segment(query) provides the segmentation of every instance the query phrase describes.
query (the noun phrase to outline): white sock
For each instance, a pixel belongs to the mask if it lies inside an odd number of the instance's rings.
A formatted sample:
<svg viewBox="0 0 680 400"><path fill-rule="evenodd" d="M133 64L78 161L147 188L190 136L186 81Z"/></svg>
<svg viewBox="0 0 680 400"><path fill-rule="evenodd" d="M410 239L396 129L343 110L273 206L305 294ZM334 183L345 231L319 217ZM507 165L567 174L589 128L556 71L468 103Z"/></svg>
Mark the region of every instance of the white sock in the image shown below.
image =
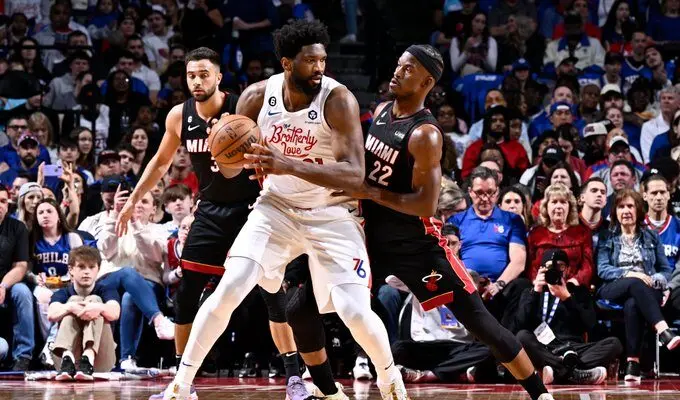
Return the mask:
<svg viewBox="0 0 680 400"><path fill-rule="evenodd" d="M370 292L368 288L357 284L343 284L333 288L331 292L331 298L338 315L350 331L356 341L368 355L375 366L378 382L388 383L393 381L399 373L394 364L386 328L380 319L370 308ZM356 362L359 363L359 357Z"/></svg>
<svg viewBox="0 0 680 400"><path fill-rule="evenodd" d="M204 303L200 308L195 318L188 341L175 377L175 382L187 385L191 385L200 366L210 350L226 328L233 312L258 282L262 274L262 269L255 261L244 258L236 257L228 259L225 265L225 273L215 291Z"/></svg>

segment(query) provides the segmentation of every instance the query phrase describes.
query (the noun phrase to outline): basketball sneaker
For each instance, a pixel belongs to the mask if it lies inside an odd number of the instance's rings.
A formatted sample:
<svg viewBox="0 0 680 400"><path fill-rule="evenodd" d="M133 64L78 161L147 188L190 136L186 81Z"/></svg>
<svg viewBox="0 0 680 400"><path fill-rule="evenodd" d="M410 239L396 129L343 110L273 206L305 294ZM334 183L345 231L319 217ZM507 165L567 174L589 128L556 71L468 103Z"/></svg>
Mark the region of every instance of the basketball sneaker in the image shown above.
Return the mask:
<svg viewBox="0 0 680 400"><path fill-rule="evenodd" d="M58 373L55 378L56 381L69 381L73 380L76 373L75 365L73 359L69 356L63 356L60 369Z"/></svg>
<svg viewBox="0 0 680 400"><path fill-rule="evenodd" d="M381 397L384 400L411 400L407 393L402 379L400 377L393 382L385 384L378 383L378 387L380 391Z"/></svg>
<svg viewBox="0 0 680 400"><path fill-rule="evenodd" d="M553 368L549 366L545 366L542 371L542 381L544 385L549 385L553 383L554 381L554 373Z"/></svg>
<svg viewBox="0 0 680 400"><path fill-rule="evenodd" d="M374 379L372 375L369 368L368 359L364 357L357 357L355 365L352 371L354 379L364 380L363 379L369 380Z"/></svg>
<svg viewBox="0 0 680 400"><path fill-rule="evenodd" d="M573 383L585 385L587 384L596 385L602 384L606 380L607 376L607 369L601 366L590 369L584 370L574 369L568 379Z"/></svg>
<svg viewBox="0 0 680 400"><path fill-rule="evenodd" d="M337 381L335 384L338 390L335 394L329 395L324 395L315 385L312 391L312 396L322 399L327 400L350 400L350 398L343 392L344 386Z"/></svg>
<svg viewBox="0 0 680 400"><path fill-rule="evenodd" d="M286 391L286 400L306 400L312 397L312 396L307 389L303 380L300 377L294 376L289 379L287 384Z"/></svg>
<svg viewBox="0 0 680 400"><path fill-rule="evenodd" d="M432 371L426 370L420 370L412 369L399 365L397 366L402 376L404 382L415 383L425 383L434 382L438 380L436 376Z"/></svg>
<svg viewBox="0 0 680 400"><path fill-rule="evenodd" d="M542 393L537 400L554 400L553 396L551 394L547 393Z"/></svg>
<svg viewBox="0 0 680 400"><path fill-rule="evenodd" d="M163 316L158 324L154 326L157 337L161 340L174 340L174 333L175 325L167 316Z"/></svg>
<svg viewBox="0 0 680 400"><path fill-rule="evenodd" d="M184 394L183 389L179 386L184 386L186 385L175 384L173 381L165 391L157 394L151 395L147 400L198 400L198 398L194 385L191 385L188 392L188 396L182 397ZM177 394L175 395L171 392L175 390L175 386L177 386ZM166 393L168 393L168 397L166 397Z"/></svg>

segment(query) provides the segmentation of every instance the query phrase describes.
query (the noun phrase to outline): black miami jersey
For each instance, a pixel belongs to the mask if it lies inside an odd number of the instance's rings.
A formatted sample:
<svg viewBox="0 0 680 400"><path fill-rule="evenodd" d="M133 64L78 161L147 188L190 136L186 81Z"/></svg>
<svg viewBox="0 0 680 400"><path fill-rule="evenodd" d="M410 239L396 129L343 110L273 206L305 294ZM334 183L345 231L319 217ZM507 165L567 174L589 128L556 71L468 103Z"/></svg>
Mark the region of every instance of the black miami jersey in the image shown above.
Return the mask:
<svg viewBox="0 0 680 400"><path fill-rule="evenodd" d="M199 182L199 199L208 200L216 204L227 204L251 201L257 198L260 189L257 182L249 179L250 171L244 170L234 178L228 179L223 176L211 155L208 143L207 122L200 117L196 109L196 100L191 98L183 104L182 119L181 143L185 146L190 155L191 162ZM213 117L218 119L222 113L235 113L238 96L227 92L224 103L219 114Z"/></svg>
<svg viewBox="0 0 680 400"><path fill-rule="evenodd" d="M411 134L418 127L424 124L431 124L438 127L437 121L428 109L423 109L407 118L394 118L392 114L393 103L388 103L375 118L368 132L365 142L365 174L368 184L396 193L412 193L413 159L408 150L408 145ZM365 219L365 230L370 251L373 246L388 248L393 252L413 253L428 249L431 244L438 242L435 238L426 234L426 227L432 224L429 218L423 218L402 213L371 201L361 201L362 215Z"/></svg>

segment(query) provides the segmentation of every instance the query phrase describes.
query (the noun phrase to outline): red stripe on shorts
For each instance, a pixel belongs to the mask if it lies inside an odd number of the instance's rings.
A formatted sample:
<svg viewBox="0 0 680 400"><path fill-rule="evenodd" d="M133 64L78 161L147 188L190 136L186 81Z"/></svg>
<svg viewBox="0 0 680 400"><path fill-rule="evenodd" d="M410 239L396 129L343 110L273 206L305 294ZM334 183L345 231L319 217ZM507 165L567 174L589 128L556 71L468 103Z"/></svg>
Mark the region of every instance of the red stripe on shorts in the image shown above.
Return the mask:
<svg viewBox="0 0 680 400"><path fill-rule="evenodd" d="M224 266L217 266L195 262L187 260L182 259L180 264L182 268L188 270L201 273L206 274L221 276L223 275L225 270Z"/></svg>
<svg viewBox="0 0 680 400"><path fill-rule="evenodd" d="M442 222L439 220L432 217L424 218L426 217L420 217L425 229L425 233L436 238L439 246L445 251L446 257L454 272L463 283L466 291L471 294L477 290L472 279L462 261L456 257L448 246L448 241L441 233Z"/></svg>

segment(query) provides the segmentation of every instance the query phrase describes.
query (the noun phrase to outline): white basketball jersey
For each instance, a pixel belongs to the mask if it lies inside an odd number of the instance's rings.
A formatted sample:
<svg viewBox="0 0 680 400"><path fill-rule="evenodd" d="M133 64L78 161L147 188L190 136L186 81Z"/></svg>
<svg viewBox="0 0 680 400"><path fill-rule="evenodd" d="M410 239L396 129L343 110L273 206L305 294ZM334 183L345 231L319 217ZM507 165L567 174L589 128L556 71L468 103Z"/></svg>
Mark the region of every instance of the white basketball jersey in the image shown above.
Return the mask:
<svg viewBox="0 0 680 400"><path fill-rule="evenodd" d="M283 102L283 93L284 73L270 76L267 82L263 105L257 120L264 140L287 156L306 162L321 164L335 163L331 142L332 130L324 118L325 101L333 89L342 85L335 80L325 76L322 78L321 89L308 107L294 112L287 111ZM340 203L339 199L331 197L332 190L306 181L291 175L268 175L263 182L262 196L271 195L291 206L299 208L317 208Z"/></svg>

